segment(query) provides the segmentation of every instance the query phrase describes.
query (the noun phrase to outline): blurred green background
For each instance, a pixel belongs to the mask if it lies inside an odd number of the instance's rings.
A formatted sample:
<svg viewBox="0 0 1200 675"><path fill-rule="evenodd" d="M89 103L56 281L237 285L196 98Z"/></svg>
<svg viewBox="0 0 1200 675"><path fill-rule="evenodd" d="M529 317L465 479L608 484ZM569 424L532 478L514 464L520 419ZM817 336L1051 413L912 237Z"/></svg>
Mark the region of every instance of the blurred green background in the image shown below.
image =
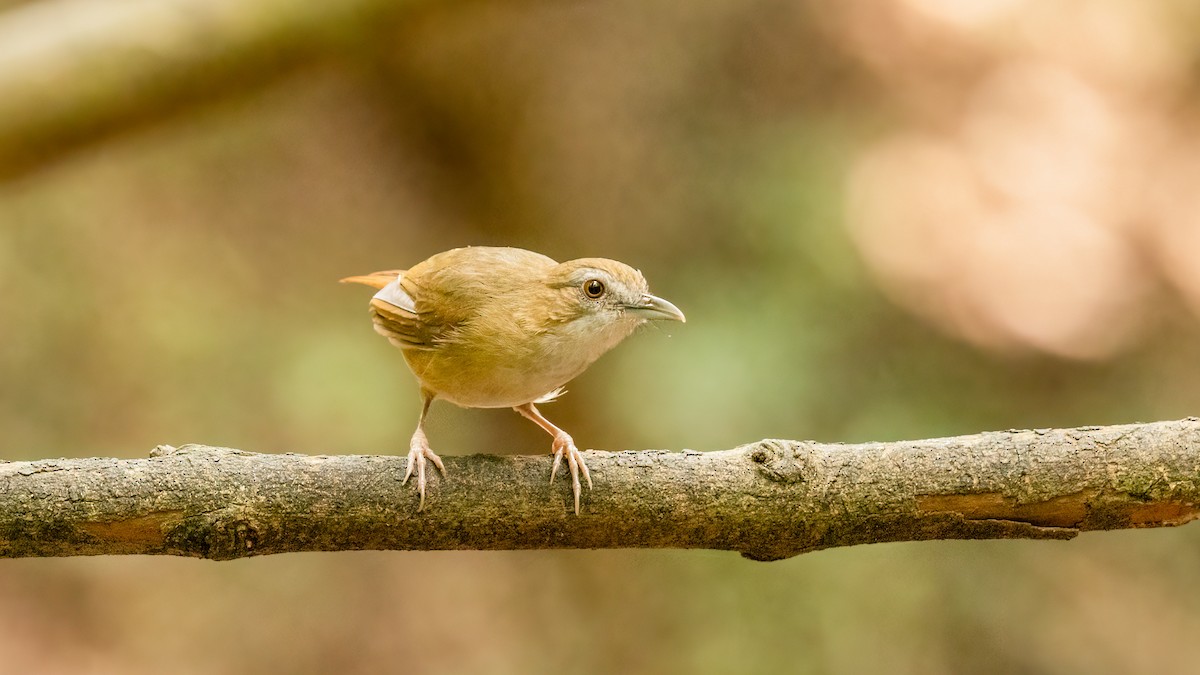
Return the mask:
<svg viewBox="0 0 1200 675"><path fill-rule="evenodd" d="M587 448L716 450L767 437L854 441L931 437L1006 428L1103 424L1182 417L1200 412L1200 148L1197 10L1185 1L1083 3L1069 0L713 1L618 1L551 3L430 3L377 24L350 23L339 47L297 60L284 48L236 87L239 51L190 72L201 94L111 116L91 134L85 105L71 127L41 129L37 148L0 157L0 457L143 456L156 444L198 442L269 452L404 454L418 409L417 390L399 354L370 330L365 289L337 285L338 277L410 265L446 248L469 244L524 246L559 259L601 255L631 263L689 316L687 325L646 329L597 363L545 412ZM137 557L0 561L0 645L7 672L91 673L664 672L1118 673L1190 671L1200 656L1200 527L1090 534L1070 543L934 542L836 549L769 564L703 551L341 553L287 555L224 563ZM546 435L510 411L467 411L435 404L428 432L439 454L548 452ZM55 36L83 5L66 0L0 1L0 35ZM23 102L0 103L0 151L29 139L6 120ZM0 39L0 101L6 79L21 53ZM82 83L44 80L56 95ZM139 80L122 93L139 102Z"/></svg>

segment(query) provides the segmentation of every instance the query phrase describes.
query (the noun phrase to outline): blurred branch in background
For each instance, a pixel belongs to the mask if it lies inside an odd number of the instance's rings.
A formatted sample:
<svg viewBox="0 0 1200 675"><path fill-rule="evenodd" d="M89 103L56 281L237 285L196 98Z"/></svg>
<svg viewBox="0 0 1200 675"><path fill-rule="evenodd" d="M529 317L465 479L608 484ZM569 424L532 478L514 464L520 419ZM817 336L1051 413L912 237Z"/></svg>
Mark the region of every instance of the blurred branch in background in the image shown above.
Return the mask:
<svg viewBox="0 0 1200 675"><path fill-rule="evenodd" d="M572 516L565 484L547 484L548 457L445 457L449 479L435 480L425 512L417 512L415 491L402 485L405 463L399 457L267 455L207 446L158 447L149 459L48 460L0 464L0 557L108 554L166 554L225 559L295 551L595 548L707 548L739 551L749 558L771 560L831 547L890 541L1011 538L1068 539L1082 531L1179 525L1200 515L1200 483L1195 468L1200 456L1200 418L1172 422L1059 430L1009 431L931 440L850 445L768 440L721 452L592 452L588 460L596 481L582 517Z"/></svg>
<svg viewBox="0 0 1200 675"><path fill-rule="evenodd" d="M312 3L301 0L219 0L199 3L192 0L131 0L115 3L95 3L84 0L50 0L20 6L0 14L0 169L0 178L23 173L82 145L188 107L259 86L312 60L370 44L367 37L397 13L419 3L412 0L338 0Z"/></svg>

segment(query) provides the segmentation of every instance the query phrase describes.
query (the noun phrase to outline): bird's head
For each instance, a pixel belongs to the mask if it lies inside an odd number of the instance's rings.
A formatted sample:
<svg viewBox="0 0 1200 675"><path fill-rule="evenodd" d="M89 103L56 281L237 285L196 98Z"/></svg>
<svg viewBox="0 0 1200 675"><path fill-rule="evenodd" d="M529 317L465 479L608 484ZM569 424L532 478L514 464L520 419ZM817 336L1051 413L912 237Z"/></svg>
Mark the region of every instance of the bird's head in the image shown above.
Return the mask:
<svg viewBox="0 0 1200 675"><path fill-rule="evenodd" d="M628 332L648 320L671 320L685 322L685 316L673 303L649 293L647 281L639 271L618 261L601 258L583 258L562 263L549 270L547 284L557 292L558 319L575 323L581 323L595 329L602 329L609 326Z"/></svg>

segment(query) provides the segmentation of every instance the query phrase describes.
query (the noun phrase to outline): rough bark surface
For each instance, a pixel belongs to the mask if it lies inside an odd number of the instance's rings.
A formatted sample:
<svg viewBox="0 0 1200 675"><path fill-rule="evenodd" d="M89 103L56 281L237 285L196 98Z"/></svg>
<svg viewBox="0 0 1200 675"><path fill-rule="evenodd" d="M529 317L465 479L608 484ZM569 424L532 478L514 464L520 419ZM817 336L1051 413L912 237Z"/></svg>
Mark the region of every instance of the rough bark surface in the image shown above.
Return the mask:
<svg viewBox="0 0 1200 675"><path fill-rule="evenodd" d="M567 482L549 483L550 457L481 455L444 458L449 477L433 476L425 509L418 513L415 489L401 484L406 464L403 457L272 455L199 445L158 447L145 459L66 459L0 463L0 557L118 554L165 554L224 559L295 551L598 548L706 548L738 551L752 559L771 560L828 547L901 540L1017 538L1069 539L1081 531L1177 525L1196 519L1200 502L1200 419L1118 426L995 432L941 439L848 445L770 439L718 452L586 452L596 489L586 492L582 516L574 516Z"/></svg>

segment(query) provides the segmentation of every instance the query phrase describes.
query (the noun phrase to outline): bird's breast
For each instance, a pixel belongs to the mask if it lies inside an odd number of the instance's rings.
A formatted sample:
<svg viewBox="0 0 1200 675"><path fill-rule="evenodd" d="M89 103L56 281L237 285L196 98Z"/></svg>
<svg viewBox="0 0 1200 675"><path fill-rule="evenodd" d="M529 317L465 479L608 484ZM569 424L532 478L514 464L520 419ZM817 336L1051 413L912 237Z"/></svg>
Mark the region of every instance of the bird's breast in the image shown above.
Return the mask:
<svg viewBox="0 0 1200 675"><path fill-rule="evenodd" d="M464 407L498 408L515 406L534 401L559 388L581 373L596 359L630 333L636 325L587 325L575 321L575 325L558 326L551 330L532 331L528 330L492 331L489 335L481 336L467 331L430 349L405 349L404 354L409 366L424 387L446 400Z"/></svg>

